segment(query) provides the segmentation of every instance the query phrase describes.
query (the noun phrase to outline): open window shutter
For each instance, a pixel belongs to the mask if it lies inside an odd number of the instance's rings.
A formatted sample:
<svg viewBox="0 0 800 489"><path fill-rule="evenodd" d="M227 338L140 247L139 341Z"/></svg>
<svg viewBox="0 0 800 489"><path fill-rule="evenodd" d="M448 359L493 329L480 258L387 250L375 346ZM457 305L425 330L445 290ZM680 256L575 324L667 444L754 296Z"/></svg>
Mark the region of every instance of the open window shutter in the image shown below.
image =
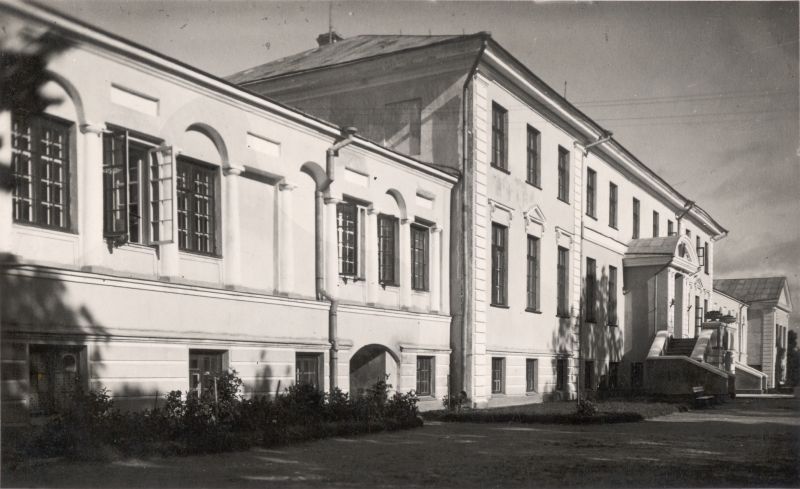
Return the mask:
<svg viewBox="0 0 800 489"><path fill-rule="evenodd" d="M173 243L175 239L175 207L174 203L175 189L175 166L174 149L170 146L163 146L150 150L149 154L150 170L150 244L164 244Z"/></svg>
<svg viewBox="0 0 800 489"><path fill-rule="evenodd" d="M704 247L698 247L696 251L697 251L700 266L704 266L705 264L705 251Z"/></svg>
<svg viewBox="0 0 800 489"><path fill-rule="evenodd" d="M127 133L104 135L103 183L104 197L104 236L114 238L128 235L128 168Z"/></svg>

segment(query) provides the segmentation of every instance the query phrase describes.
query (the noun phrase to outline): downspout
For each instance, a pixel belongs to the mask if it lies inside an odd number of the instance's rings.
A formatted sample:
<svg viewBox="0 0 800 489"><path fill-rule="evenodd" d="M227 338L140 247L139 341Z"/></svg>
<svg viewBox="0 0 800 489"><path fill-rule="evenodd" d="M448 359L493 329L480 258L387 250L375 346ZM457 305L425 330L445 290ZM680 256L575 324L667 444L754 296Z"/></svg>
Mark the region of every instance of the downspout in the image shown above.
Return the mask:
<svg viewBox="0 0 800 489"><path fill-rule="evenodd" d="M471 132L469 123L472 116L472 112L468 103L467 94L484 53L488 45L488 35L481 38L481 46L475 60L466 77L462 90L462 169L462 190L463 194L462 207L468 202L467 189L468 179L466 173L470 156ZM468 292L472 282L466 280L466 275L471 266L467 259L468 254L465 248L462 258L462 265L464 275L461 286L462 291L461 298L461 348L462 352L460 360L461 366L461 383L460 390L465 390L465 374L467 370L468 344L466 330L466 310L471 306L472 294ZM461 217L461 231L467 231L467 212L462 208ZM450 395L458 395L451 389Z"/></svg>
<svg viewBox="0 0 800 489"><path fill-rule="evenodd" d="M352 143L354 135L358 131L353 127L345 127L343 131L345 137L328 148L326 152L326 172L328 180L325 184L325 188L318 190L315 194L315 265L317 300L328 300L330 304L328 321L329 325L328 339L330 344L329 365L329 389L331 393L337 388L338 366L338 299L332 296L330 292L325 289L323 267L324 269L324 190L328 190L335 179L335 159L340 149Z"/></svg>

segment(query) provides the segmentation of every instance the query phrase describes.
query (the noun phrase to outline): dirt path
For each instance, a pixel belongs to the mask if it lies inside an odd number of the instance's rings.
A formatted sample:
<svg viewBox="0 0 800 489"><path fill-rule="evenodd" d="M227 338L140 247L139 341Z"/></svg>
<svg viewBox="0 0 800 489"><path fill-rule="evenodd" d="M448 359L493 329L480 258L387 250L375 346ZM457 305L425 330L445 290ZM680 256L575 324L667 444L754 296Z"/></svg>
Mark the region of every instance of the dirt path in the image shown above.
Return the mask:
<svg viewBox="0 0 800 489"><path fill-rule="evenodd" d="M761 487L800 487L800 414L796 400L753 400L749 399L706 410L675 414L640 423L599 426L463 424L429 423L422 429L346 439L340 438L270 450L256 449L248 452L178 458L122 461L108 464L80 464L50 463L3 473L2 487L387 487Z"/></svg>

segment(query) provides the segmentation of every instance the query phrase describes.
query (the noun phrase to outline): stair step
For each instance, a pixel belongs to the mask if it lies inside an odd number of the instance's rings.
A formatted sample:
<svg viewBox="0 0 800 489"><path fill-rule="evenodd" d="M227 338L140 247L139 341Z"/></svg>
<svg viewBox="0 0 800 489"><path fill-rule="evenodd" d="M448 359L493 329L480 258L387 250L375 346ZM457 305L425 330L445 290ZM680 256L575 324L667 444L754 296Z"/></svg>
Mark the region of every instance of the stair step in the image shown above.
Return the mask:
<svg viewBox="0 0 800 489"><path fill-rule="evenodd" d="M674 356L690 356L696 343L696 338L679 338L681 339L671 338L667 346L666 354Z"/></svg>

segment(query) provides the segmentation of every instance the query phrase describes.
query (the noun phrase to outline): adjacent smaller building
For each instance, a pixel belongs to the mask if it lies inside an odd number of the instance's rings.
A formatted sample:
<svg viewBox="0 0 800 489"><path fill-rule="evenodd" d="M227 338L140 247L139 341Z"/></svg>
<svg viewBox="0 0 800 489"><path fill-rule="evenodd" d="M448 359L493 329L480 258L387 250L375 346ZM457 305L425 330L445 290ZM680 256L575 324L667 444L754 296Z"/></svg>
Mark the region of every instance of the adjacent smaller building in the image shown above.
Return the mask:
<svg viewBox="0 0 800 489"><path fill-rule="evenodd" d="M789 315L792 310L791 298L786 277L768 277L766 278L716 279L712 282L717 297L726 296L747 305L745 333L740 350L744 353L743 363L766 374L769 387L774 387L786 379L786 355Z"/></svg>

